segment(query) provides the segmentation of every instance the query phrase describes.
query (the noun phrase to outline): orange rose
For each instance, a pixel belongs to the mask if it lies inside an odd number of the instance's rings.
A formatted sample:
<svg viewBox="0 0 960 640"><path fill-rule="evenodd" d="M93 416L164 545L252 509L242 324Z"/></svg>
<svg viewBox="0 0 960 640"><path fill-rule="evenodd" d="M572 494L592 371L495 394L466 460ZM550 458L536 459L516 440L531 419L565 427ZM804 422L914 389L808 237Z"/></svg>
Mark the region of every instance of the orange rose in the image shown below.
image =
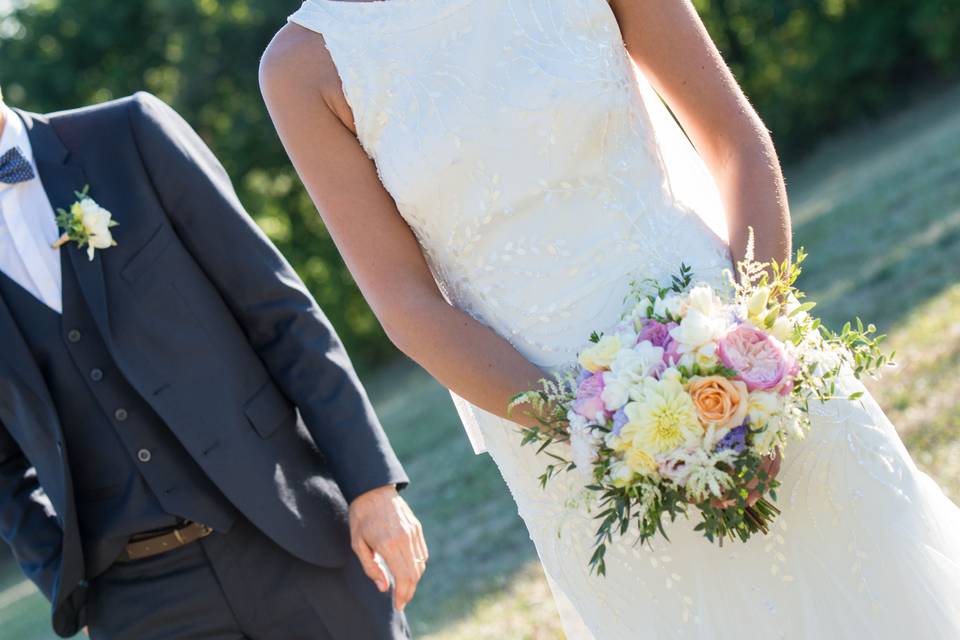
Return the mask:
<svg viewBox="0 0 960 640"><path fill-rule="evenodd" d="M743 423L747 415L748 409L748 390L744 382L728 379L717 375L701 377L694 377L690 379L687 389L694 403L700 422L705 428L712 424L720 428L733 428Z"/></svg>

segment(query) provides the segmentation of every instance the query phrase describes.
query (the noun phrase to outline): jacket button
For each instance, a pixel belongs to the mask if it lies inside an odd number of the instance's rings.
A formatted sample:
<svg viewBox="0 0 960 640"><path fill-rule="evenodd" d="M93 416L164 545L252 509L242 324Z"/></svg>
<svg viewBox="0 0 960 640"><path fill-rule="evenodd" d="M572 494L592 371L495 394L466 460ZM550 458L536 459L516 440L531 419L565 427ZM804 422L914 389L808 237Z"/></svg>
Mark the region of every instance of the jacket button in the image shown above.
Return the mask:
<svg viewBox="0 0 960 640"><path fill-rule="evenodd" d="M82 337L82 335L80 331L76 329L71 329L67 334L67 339L72 343L76 343L80 341Z"/></svg>
<svg viewBox="0 0 960 640"><path fill-rule="evenodd" d="M146 463L150 461L152 457L152 455L150 451L146 449L140 449L137 453L138 460L143 463Z"/></svg>
<svg viewBox="0 0 960 640"><path fill-rule="evenodd" d="M115 411L114 416L117 421L122 422L127 420L128 416L128 412L122 408L120 408Z"/></svg>
<svg viewBox="0 0 960 640"><path fill-rule="evenodd" d="M92 381L98 382L102 380L104 376L104 374L102 370L98 368L95 368L90 371L90 377Z"/></svg>

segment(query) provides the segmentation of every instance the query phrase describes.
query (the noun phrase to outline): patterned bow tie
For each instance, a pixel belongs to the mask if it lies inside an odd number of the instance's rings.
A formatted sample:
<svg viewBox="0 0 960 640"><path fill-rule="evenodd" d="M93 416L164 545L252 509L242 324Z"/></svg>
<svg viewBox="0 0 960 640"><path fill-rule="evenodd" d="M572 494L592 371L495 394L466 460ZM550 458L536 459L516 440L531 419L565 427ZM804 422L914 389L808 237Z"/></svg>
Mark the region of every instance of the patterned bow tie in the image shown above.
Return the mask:
<svg viewBox="0 0 960 640"><path fill-rule="evenodd" d="M18 147L13 147L0 157L0 183L13 184L24 182L34 179L36 176L32 166Z"/></svg>

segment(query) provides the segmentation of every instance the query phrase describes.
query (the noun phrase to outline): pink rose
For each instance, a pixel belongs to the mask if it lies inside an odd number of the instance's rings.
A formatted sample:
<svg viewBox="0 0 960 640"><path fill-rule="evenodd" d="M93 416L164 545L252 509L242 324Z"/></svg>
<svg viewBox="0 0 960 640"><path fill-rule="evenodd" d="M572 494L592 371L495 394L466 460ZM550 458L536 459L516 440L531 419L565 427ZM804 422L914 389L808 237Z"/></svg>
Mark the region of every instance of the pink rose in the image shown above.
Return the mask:
<svg viewBox="0 0 960 640"><path fill-rule="evenodd" d="M605 408L604 403L601 397L604 387L603 375L601 371L586 378L579 384L576 394L576 398L573 404L573 410L578 414L589 420L596 420L599 413L605 415Z"/></svg>
<svg viewBox="0 0 960 640"><path fill-rule="evenodd" d="M782 344L764 332L742 323L718 341L718 356L723 364L737 373L737 379L742 380L750 391L761 390L780 390L792 384L791 378L796 372L796 363L786 352Z"/></svg>
<svg viewBox="0 0 960 640"><path fill-rule="evenodd" d="M778 390L779 390L780 395L785 396L789 395L794 391L795 378L799 371L799 364L794 358L788 358L789 362L788 369Z"/></svg>
<svg viewBox="0 0 960 640"><path fill-rule="evenodd" d="M678 326L676 322L664 323L651 319L647 319L641 328L637 339L637 343L645 341L651 342L653 346L664 347L671 341L670 330Z"/></svg>

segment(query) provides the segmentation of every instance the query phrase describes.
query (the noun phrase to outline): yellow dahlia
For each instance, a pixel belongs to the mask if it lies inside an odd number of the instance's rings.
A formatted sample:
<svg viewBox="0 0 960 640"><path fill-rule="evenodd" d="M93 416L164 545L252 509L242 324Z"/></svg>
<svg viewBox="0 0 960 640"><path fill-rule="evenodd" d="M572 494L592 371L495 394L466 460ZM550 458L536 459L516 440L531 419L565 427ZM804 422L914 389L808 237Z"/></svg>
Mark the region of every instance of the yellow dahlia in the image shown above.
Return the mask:
<svg viewBox="0 0 960 640"><path fill-rule="evenodd" d="M620 436L625 440L629 440L634 447L641 450L650 456L668 452L682 446L692 447L697 445L702 436L703 430L699 422L696 408L692 399L678 379L668 378L646 385L641 399L627 404L624 409L628 421L624 426Z"/></svg>

